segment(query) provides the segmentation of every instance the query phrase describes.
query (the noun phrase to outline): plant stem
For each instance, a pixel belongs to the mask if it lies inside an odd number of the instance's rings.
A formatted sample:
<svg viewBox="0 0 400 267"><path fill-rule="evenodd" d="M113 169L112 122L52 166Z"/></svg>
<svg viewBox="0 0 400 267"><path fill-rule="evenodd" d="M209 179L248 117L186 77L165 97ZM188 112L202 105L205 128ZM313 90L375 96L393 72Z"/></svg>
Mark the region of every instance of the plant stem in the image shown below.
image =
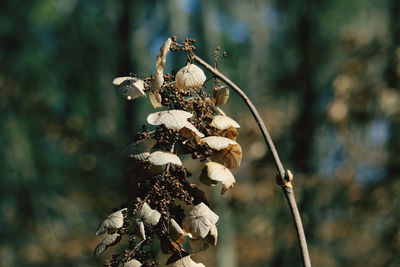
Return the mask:
<svg viewBox="0 0 400 267"><path fill-rule="evenodd" d="M214 76L220 79L224 82L240 95L249 108L259 127L267 144L267 145L273 156L274 163L278 172L277 181L282 188L290 208L292 216L296 229L301 251L303 266L307 267L311 267L311 263L304 231L299 211L297 206L291 181L291 179L285 171L279 157L273 142L265 125L257 110L245 93L234 83L224 75L216 69L197 56L193 54L191 58L204 67L209 71L214 74Z"/></svg>

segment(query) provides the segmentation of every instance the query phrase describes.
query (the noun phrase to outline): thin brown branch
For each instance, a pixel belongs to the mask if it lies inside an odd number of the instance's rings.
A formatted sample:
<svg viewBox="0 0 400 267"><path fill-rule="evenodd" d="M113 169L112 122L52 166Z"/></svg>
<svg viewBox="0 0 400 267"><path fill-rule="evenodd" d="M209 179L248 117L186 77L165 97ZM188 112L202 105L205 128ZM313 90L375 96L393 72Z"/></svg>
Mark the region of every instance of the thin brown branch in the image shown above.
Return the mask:
<svg viewBox="0 0 400 267"><path fill-rule="evenodd" d="M300 246L303 264L306 267L311 267L311 263L310 259L305 235L299 211L296 202L291 181L292 178L286 173L281 162L273 142L265 125L257 110L245 93L234 83L224 75L196 55L192 55L192 59L210 71L216 77L223 81L241 96L249 108L257 123L261 131L269 149L271 151L276 168L278 172L277 182L282 188L284 192L291 211L292 216L296 229Z"/></svg>

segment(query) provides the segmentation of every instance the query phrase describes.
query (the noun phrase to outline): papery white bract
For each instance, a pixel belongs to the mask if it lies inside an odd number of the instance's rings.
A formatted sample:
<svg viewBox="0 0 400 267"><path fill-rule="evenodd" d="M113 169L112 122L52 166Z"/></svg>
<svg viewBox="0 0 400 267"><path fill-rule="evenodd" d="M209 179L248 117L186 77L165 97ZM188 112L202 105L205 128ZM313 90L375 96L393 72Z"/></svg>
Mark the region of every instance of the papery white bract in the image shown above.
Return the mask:
<svg viewBox="0 0 400 267"><path fill-rule="evenodd" d="M151 153L148 159L148 160L151 164L159 166L160 165L164 165L169 163L180 166L182 165L182 163L179 157L173 153L160 151L156 151L152 153Z"/></svg>
<svg viewBox="0 0 400 267"><path fill-rule="evenodd" d="M214 88L212 96L213 103L217 105L225 105L229 100L230 95L230 91L228 87L224 86L220 86L215 88Z"/></svg>
<svg viewBox="0 0 400 267"><path fill-rule="evenodd" d="M236 121L231 118L227 116L221 115L216 115L215 117L214 115L211 125L214 127L220 130L224 130L229 128L232 127L236 128L240 128L240 126Z"/></svg>
<svg viewBox="0 0 400 267"><path fill-rule="evenodd" d="M139 211L135 214L134 218L135 226L135 231L138 236L144 240L146 238L145 231L145 225L150 226L155 226L161 218L161 214L156 210L151 208L145 201Z"/></svg>
<svg viewBox="0 0 400 267"><path fill-rule="evenodd" d="M96 235L100 235L106 233L107 231L111 231L116 230L122 227L123 226L124 218L124 213L126 213L127 209L128 208L125 208L110 214L104 222L99 226L97 232L96 230Z"/></svg>
<svg viewBox="0 0 400 267"><path fill-rule="evenodd" d="M236 142L230 139L224 137L216 136L212 136L201 139L201 142L207 144L210 148L214 150L211 158L212 160L221 164L230 169L234 169L239 167L241 162L242 156L242 150L240 145Z"/></svg>
<svg viewBox="0 0 400 267"><path fill-rule="evenodd" d="M172 264L171 263L171 267L205 267L205 265L201 263L197 263L192 260L190 256L186 256L181 259L176 261Z"/></svg>
<svg viewBox="0 0 400 267"><path fill-rule="evenodd" d="M133 259L129 261L125 263L124 263L123 267L141 267L142 265L142 263L135 259Z"/></svg>
<svg viewBox="0 0 400 267"><path fill-rule="evenodd" d="M200 203L193 208L185 217L182 222L183 228L186 232L191 234L195 238L205 238L208 234L212 226L216 224L219 218L219 216L214 213L210 208L203 203Z"/></svg>
<svg viewBox="0 0 400 267"><path fill-rule="evenodd" d="M156 139L143 139L135 142L131 144L124 150L123 154L125 158L132 158L136 160L141 161L145 160L149 157L151 148L152 148L156 145L157 141Z"/></svg>
<svg viewBox="0 0 400 267"><path fill-rule="evenodd" d="M202 69L197 66L198 65L192 64L188 64L177 72L175 77L176 85L178 89L193 88L198 88L202 87L202 86L206 80L206 77Z"/></svg>
<svg viewBox="0 0 400 267"><path fill-rule="evenodd" d="M120 95L124 97L128 100L132 100L142 96L146 96L145 92L144 91L144 82L143 80L132 77L126 76L128 77L119 77L114 79L113 82L114 85L117 86L117 90Z"/></svg>
<svg viewBox="0 0 400 267"><path fill-rule="evenodd" d="M193 116L191 113L181 110L166 110L168 111L163 111L152 113L147 117L147 122L150 124L155 125L159 125L163 124L166 127L170 129L179 130L185 127L188 118L190 118Z"/></svg>
<svg viewBox="0 0 400 267"><path fill-rule="evenodd" d="M104 238L98 245L95 249L93 253L93 254L97 256L103 253L108 247L113 245L119 241L120 240L120 236L118 233L114 233Z"/></svg>
<svg viewBox="0 0 400 267"><path fill-rule="evenodd" d="M210 185L214 185L218 181L222 182L222 186L223 185L221 194L224 194L229 188L233 187L234 183L235 183L235 179L233 175L228 168L218 163L214 162L208 162L204 168L203 169L199 180L206 184Z"/></svg>

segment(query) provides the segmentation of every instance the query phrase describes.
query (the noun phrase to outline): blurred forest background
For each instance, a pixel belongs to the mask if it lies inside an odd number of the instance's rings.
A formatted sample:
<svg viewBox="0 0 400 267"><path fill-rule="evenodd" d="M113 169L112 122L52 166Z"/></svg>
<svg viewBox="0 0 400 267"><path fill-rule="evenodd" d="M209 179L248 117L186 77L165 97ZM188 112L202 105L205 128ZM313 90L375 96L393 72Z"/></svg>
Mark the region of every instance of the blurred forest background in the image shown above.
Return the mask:
<svg viewBox="0 0 400 267"><path fill-rule="evenodd" d="M50 0L2 1L0 5L0 139L1 151L0 172L0 266L98 266L124 245L113 247L99 257L92 256L93 249L101 239L94 234L97 227L111 209L125 201L128 193L120 153L132 139L132 135L146 120L146 114L152 111L148 99L141 98L131 105L117 95L112 85L112 78L136 73L141 78L155 73L155 59L159 48L168 37L176 34L179 42L188 37L197 39L197 53L212 64L216 46L227 52L227 57L219 61L219 68L250 95L262 115L272 135L284 165L295 173L294 186L314 266L400 266L400 1L396 0L266 0L242 1L182 0L160 1ZM275 169L256 124L239 98L234 96L225 110L242 125L238 139L243 149L243 164L235 173L237 185L222 198L217 188L207 189L213 208L220 216L218 246L193 257L209 266L300 266L301 262L294 228L284 196L275 182ZM175 70L184 65L185 57L167 56L168 68ZM192 182L198 183L198 171L194 166Z"/></svg>

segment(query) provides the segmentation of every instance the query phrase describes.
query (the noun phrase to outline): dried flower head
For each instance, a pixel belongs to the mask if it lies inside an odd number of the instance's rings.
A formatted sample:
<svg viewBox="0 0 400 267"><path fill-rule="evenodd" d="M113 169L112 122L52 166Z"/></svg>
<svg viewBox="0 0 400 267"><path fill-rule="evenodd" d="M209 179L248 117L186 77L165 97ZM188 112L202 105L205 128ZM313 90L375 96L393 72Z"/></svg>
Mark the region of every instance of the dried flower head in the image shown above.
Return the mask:
<svg viewBox="0 0 400 267"><path fill-rule="evenodd" d="M144 91L144 81L133 77L118 77L113 80L113 84L117 87L117 90L120 95L124 97L128 100L132 100L142 96L146 96L146 95Z"/></svg>
<svg viewBox="0 0 400 267"><path fill-rule="evenodd" d="M192 64L188 64L177 72L175 79L176 83L176 87L179 89L192 88L201 88L206 80L206 77L202 69L197 66L198 65Z"/></svg>
<svg viewBox="0 0 400 267"><path fill-rule="evenodd" d="M153 126L150 132L144 124L142 131L136 134L133 141L122 153L127 165L127 175L131 176L133 196L117 211L111 213L99 227L96 234L109 233L95 249L94 254L99 255L109 247L123 240L129 242L128 249L122 254L117 254L107 262L108 266L157 266L152 244L158 238L163 252L171 255L166 263L172 266L205 266L194 262L183 248L183 240L189 237L190 253L197 253L217 244L218 231L216 224L219 218L209 207L205 193L188 179L192 174L182 165L181 154L189 154L194 160L207 161L199 180L209 186L222 182L222 194L234 185L235 179L229 169L239 167L242 155L240 145L235 141L239 124L220 110L218 105L225 105L229 98L229 89L225 87L216 87L211 96L206 91L204 85L206 77L202 69L189 62L174 75L170 73L163 73L169 51L186 53L189 59L193 53L195 40L188 38L182 43L177 43L175 37L166 40L160 49L156 61L156 70L155 74L142 80L131 77L116 78L113 82L119 93L129 100L148 94L151 104L155 108L165 107L165 110L151 113L147 117L147 123Z"/></svg>

